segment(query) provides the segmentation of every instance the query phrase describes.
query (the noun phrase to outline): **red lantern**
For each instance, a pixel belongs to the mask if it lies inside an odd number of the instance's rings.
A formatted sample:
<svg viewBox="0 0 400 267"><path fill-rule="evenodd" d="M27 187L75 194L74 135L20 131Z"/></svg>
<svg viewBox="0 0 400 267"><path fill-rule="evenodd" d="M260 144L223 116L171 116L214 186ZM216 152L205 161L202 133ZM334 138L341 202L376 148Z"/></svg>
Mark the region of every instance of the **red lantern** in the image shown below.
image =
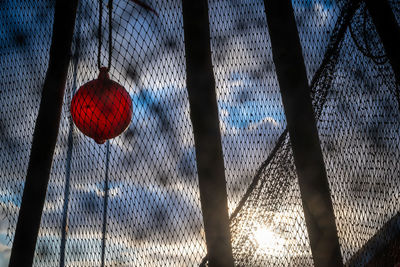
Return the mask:
<svg viewBox="0 0 400 267"><path fill-rule="evenodd" d="M94 139L98 144L102 144L108 139L114 138L122 133L129 126L132 116L132 101L127 91L119 84L109 78L107 67L101 67L98 78L87 83L80 87L74 96L71 103L71 112L74 123L82 133Z"/></svg>

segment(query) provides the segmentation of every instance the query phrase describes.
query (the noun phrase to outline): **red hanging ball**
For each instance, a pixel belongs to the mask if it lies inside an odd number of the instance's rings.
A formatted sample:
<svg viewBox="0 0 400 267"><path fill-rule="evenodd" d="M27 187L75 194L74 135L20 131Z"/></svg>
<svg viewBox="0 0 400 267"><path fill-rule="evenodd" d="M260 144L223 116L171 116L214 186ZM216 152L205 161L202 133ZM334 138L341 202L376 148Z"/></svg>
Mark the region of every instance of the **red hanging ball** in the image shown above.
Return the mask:
<svg viewBox="0 0 400 267"><path fill-rule="evenodd" d="M81 86L74 96L71 103L71 109L72 118L75 124L81 132L95 140L97 144L102 144L108 139L114 138L122 133L129 125L132 118L132 101L127 91L119 84L109 78L108 72L107 68L103 67L100 70L99 77Z"/></svg>

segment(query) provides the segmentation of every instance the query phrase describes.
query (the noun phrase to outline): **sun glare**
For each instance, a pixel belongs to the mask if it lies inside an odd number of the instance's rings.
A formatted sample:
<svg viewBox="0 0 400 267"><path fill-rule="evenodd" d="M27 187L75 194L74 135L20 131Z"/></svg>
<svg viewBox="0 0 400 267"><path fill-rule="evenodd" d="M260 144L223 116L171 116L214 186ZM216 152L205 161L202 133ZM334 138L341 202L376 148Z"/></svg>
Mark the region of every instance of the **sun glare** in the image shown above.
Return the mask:
<svg viewBox="0 0 400 267"><path fill-rule="evenodd" d="M285 240L270 229L269 228L264 226L260 226L255 230L254 235L255 240L259 247L259 249L268 254L277 254L281 253L284 248Z"/></svg>

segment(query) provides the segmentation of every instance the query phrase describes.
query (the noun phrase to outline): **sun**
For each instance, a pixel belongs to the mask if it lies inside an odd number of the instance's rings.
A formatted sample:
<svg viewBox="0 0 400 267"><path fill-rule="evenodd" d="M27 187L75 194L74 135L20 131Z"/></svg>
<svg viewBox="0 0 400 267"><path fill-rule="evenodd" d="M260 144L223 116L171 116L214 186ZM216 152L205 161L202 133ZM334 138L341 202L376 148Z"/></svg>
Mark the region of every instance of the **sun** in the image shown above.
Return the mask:
<svg viewBox="0 0 400 267"><path fill-rule="evenodd" d="M284 244L285 246L286 241L285 239L281 237L269 228L265 226L258 226L254 232L254 238L257 244L259 249L264 253L268 254L273 255L281 253L284 249Z"/></svg>

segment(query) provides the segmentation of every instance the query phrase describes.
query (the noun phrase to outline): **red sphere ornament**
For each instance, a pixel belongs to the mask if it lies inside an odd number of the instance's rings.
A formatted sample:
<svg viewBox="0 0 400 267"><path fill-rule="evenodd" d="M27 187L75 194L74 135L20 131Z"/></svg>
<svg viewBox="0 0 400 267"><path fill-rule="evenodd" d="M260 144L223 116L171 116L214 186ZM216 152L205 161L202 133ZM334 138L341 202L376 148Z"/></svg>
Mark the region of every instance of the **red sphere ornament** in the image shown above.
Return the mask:
<svg viewBox="0 0 400 267"><path fill-rule="evenodd" d="M101 67L98 78L87 83L80 87L74 96L71 103L71 109L72 118L75 124L82 133L94 139L98 144L102 144L108 139L114 138L122 133L129 125L132 118L132 101L127 91L119 84L109 78L107 67Z"/></svg>

